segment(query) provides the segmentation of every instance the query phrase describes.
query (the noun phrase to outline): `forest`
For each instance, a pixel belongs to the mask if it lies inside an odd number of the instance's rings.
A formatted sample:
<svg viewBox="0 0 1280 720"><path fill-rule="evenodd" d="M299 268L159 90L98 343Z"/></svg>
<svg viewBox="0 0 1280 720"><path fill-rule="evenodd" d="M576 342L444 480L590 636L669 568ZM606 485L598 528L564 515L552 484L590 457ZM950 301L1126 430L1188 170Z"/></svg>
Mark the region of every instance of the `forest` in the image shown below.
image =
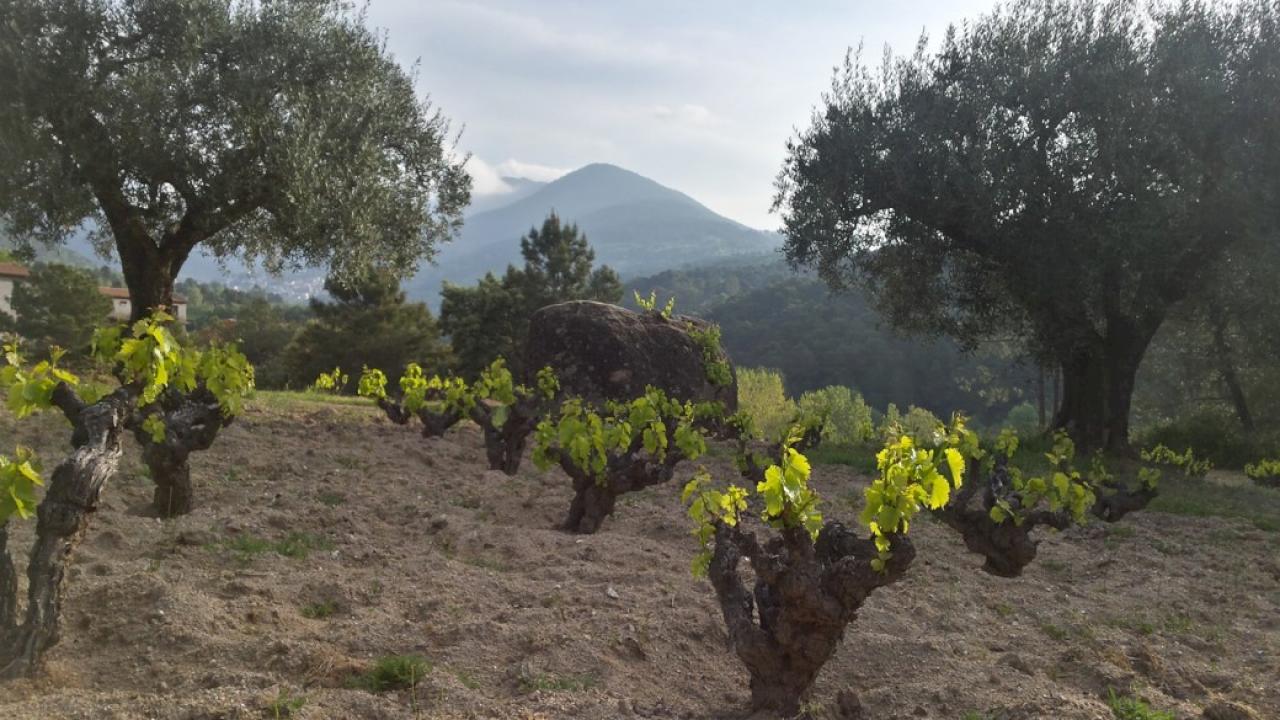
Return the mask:
<svg viewBox="0 0 1280 720"><path fill-rule="evenodd" d="M458 146L457 119L438 108L365 10L335 1L0 0L0 449L0 709L13 718L662 718L1263 720L1280 714L1280 396L1280 30L1275 0L1132 3L1121 0L1013 0L874 62L850 48L804 124L787 136L772 190L777 236L721 218L689 197L610 165L588 164L571 183L531 182L505 206L480 191L484 171ZM190 266L208 260L272 273L323 272L323 288L304 301L271 285L194 279ZM583 196L583 218L537 204L526 231L452 256L468 222L489 228L540 201L539 190ZM605 182L622 179L633 203L607 206ZM420 295L422 280L442 277L437 297Z"/></svg>

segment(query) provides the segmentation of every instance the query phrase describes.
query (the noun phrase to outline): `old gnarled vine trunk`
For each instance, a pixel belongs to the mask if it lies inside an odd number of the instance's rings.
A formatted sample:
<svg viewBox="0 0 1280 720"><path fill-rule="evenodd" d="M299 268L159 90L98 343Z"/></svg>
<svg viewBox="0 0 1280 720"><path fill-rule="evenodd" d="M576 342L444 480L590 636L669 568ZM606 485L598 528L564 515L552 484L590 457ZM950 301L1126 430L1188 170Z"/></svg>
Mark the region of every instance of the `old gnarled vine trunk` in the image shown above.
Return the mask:
<svg viewBox="0 0 1280 720"><path fill-rule="evenodd" d="M140 422L133 423L135 438L143 449L142 456L154 481L153 510L159 517L174 517L190 513L194 506L194 490L192 486L189 459L190 452L209 449L223 425L231 421L224 414L216 398L207 389L199 388L188 394L166 391L156 405L143 411L143 415L155 415L162 419L165 430L165 437L157 442Z"/></svg>
<svg viewBox="0 0 1280 720"><path fill-rule="evenodd" d="M855 619L857 611L872 591L900 580L914 559L916 550L906 536L891 536L891 556L883 573L873 570L870 563L878 554L871 540L857 537L838 522L827 521L814 543L803 528L786 528L762 546L753 534L740 528L717 524L714 549L708 572L721 607L731 645L749 671L752 708L790 717L796 715L822 667L838 649L846 626ZM743 558L749 560L757 578L751 593L741 579L738 565Z"/></svg>
<svg viewBox="0 0 1280 720"><path fill-rule="evenodd" d="M54 401L73 423L73 453L54 469L45 495L37 507L36 539L28 564L28 598L24 622L0 630L0 680L34 674L44 652L58 642L67 565L74 550L82 538L92 513L96 510L101 489L116 472L122 452L121 445L122 434L133 407L134 397L123 388L87 407L65 386L58 386ZM16 605L16 581L0 606Z"/></svg>

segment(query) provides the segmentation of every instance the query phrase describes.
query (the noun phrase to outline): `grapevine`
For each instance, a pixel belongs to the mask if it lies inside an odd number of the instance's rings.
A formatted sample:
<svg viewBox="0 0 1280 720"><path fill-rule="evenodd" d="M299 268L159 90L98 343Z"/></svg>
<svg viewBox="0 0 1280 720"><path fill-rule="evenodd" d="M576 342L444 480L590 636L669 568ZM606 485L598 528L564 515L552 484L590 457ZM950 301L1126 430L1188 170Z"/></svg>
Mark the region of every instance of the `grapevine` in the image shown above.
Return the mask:
<svg viewBox="0 0 1280 720"><path fill-rule="evenodd" d="M557 462L573 481L575 495L563 527L572 532L594 533L613 509L617 496L671 480L676 465L685 460L695 460L706 452L706 439L693 403L668 398L663 391L649 386L644 395L627 403L610 402L602 412L585 404L581 399L571 398L563 403L554 417L549 417L538 424L535 434L534 463L544 470Z"/></svg>
<svg viewBox="0 0 1280 720"><path fill-rule="evenodd" d="M208 447L221 427L243 409L243 399L253 388L253 368L241 354L231 345L214 346L203 351L181 345L169 329L170 317L161 313L129 325L101 329L93 336L93 356L110 364L120 385L107 394L82 384L76 376L58 367L62 352L55 348L47 359L28 366L15 343L5 344L0 387L6 394L8 407L18 418L57 408L72 425L73 453L51 471L43 497L36 504L35 489L44 484L34 454L20 447L12 457L0 458L0 624L13 629L0 637L0 679L32 674L46 650L58 641L58 599L63 593L72 552L83 535L104 484L115 474L122 452L122 432L131 430L143 448L143 456L157 484L154 504L159 512L184 512L190 508L191 490L187 454ZM27 619L16 626L17 586L7 548L9 519L31 517L33 509L40 518L30 558Z"/></svg>
<svg viewBox="0 0 1280 720"><path fill-rule="evenodd" d="M1256 484L1266 487L1275 487L1280 488L1280 459L1262 459L1255 463L1247 464L1244 469L1246 476L1253 480Z"/></svg>

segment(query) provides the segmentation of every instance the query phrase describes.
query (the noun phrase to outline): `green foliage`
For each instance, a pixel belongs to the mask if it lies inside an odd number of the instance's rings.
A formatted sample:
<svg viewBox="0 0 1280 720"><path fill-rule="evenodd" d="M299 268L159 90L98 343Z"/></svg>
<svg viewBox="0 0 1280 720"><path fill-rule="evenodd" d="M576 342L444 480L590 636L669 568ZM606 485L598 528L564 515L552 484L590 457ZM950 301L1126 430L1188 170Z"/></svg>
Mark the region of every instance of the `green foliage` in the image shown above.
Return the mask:
<svg viewBox="0 0 1280 720"><path fill-rule="evenodd" d="M738 368L737 372L738 390L738 405L746 415L754 421L754 425L762 437L769 440L780 440L790 427L799 410L795 402L787 397L781 372L761 368Z"/></svg>
<svg viewBox="0 0 1280 720"><path fill-rule="evenodd" d="M314 392L326 394L340 394L349 382L349 375L343 372L340 367L335 367L332 371L320 373L312 384L310 389Z"/></svg>
<svg viewBox="0 0 1280 720"><path fill-rule="evenodd" d="M442 291L441 328L450 336L461 374L468 378L477 376L495 355L514 359L522 356L522 348L530 316L545 305L572 300L594 300L613 303L621 299L622 291L617 274L607 266L593 268L594 252L576 225L564 223L552 212L539 228L533 228L520 241L524 264L521 269L509 266L501 279L489 273L472 288L446 283Z"/></svg>
<svg viewBox="0 0 1280 720"><path fill-rule="evenodd" d="M300 611L303 617L310 619L325 619L330 617L337 611L338 607L336 603L330 600L325 600L303 606Z"/></svg>
<svg viewBox="0 0 1280 720"><path fill-rule="evenodd" d="M1130 385L1148 344L1170 309L1214 278L1207 270L1247 240L1274 244L1273 226L1280 206L1280 143L1267 121L1280 109L1280 85L1257 82L1280 69L1280 9L1272 3L1053 3L1021 0L964 24L905 57L887 57L878 68L851 54L838 70L809 127L792 139L777 184L788 261L812 268L835 290L857 284L870 288L892 325L902 329L947 334L967 344L1008 333L1024 339L1028 354L1054 359L1064 370L1064 394L1083 397ZM1094 443L1126 444L1128 435L1106 430L1127 426L1127 402L1067 405L1068 421ZM1233 183L1205 187L1206 177L1233 177Z"/></svg>
<svg viewBox="0 0 1280 720"><path fill-rule="evenodd" d="M1008 468L1012 484L1017 497L1016 504L1008 498L999 498L990 511L991 519L998 524L1011 519L1018 526L1025 521L1027 514L1044 502L1050 512L1067 511L1075 523L1084 524L1097 498L1095 489L1104 487L1110 479L1098 459L1087 477L1074 467L1075 445L1065 432L1060 431L1054 435L1052 448L1046 455L1051 472L1045 475L1030 475L1015 467Z"/></svg>
<svg viewBox="0 0 1280 720"><path fill-rule="evenodd" d="M9 342L3 345L4 365L0 367L0 390L7 391L7 405L19 420L33 413L51 408L54 391L60 382L74 388L80 384L77 376L58 367L58 363L64 353L60 348L50 348L50 359L41 361L29 368L24 368L24 361L17 342Z"/></svg>
<svg viewBox="0 0 1280 720"><path fill-rule="evenodd" d="M912 518L923 508L940 509L946 505L954 489L958 489L963 481L967 459L978 457L976 436L966 427L962 418L957 417L950 428L941 427L930 428L926 437L932 442L937 438L943 438L940 446L925 447L910 434L900 434L896 440L889 440L876 458L879 474L865 491L865 503L861 519L871 532L879 554L872 562L873 569L883 572L890 557L891 535L908 533ZM944 468L950 477L950 481L943 474Z"/></svg>
<svg viewBox="0 0 1280 720"><path fill-rule="evenodd" d="M655 313L665 319L670 319L673 315L675 304L675 296L670 297L661 310L657 310L657 296L656 291L651 291L647 299L641 296L639 291L633 290L635 302L640 309L646 312Z"/></svg>
<svg viewBox="0 0 1280 720"><path fill-rule="evenodd" d="M1108 688L1107 704L1116 720L1175 720L1175 715L1171 713L1152 709L1147 703L1136 698L1118 696L1113 688Z"/></svg>
<svg viewBox="0 0 1280 720"><path fill-rule="evenodd" d="M1238 469L1260 456L1280 449L1280 444L1266 442L1267 438L1259 433L1251 435L1241 431L1238 420L1222 409L1207 407L1197 404L1196 408L1176 419L1145 430L1135 440L1142 447L1153 447L1157 445L1193 449L1197 456L1211 461L1215 466Z"/></svg>
<svg viewBox="0 0 1280 720"><path fill-rule="evenodd" d="M416 655L388 656L378 658L370 669L352 680L353 686L375 693L416 688L431 670L431 664L421 657Z"/></svg>
<svg viewBox="0 0 1280 720"><path fill-rule="evenodd" d="M420 366L414 362L406 367L400 379L400 383L404 406L411 413L424 409L438 414L450 411L465 413L475 404L475 397L463 379L454 377L442 378L438 375L426 378Z"/></svg>
<svg viewBox="0 0 1280 720"><path fill-rule="evenodd" d="M11 301L13 310L17 318L14 327L18 334L34 342L42 349L57 346L79 350L86 348L94 329L105 321L111 310L111 301L100 292L95 277L86 270L58 264L37 264L31 268L31 277L15 284Z"/></svg>
<svg viewBox="0 0 1280 720"><path fill-rule="evenodd" d="M368 264L408 269L455 232L470 195L463 157L451 151L448 122L415 94L413 77L398 65L380 34L366 27L362 11L338 0L298 3L233 3L201 1L159 5L119 1L84 3L2 0L0 16L6 19L6 40L0 47L0 75L6 78L6 101L0 109L6 152L0 155L0 208L18 236L57 241L99 211L124 232L112 237L127 268L136 305L143 290L176 277L193 244L205 245L214 255L261 259L271 271L292 264L327 265L344 275Z"/></svg>
<svg viewBox="0 0 1280 720"><path fill-rule="evenodd" d="M678 452L681 459L695 460L706 452L706 441L697 424L694 404L668 398L662 390L650 386L644 395L626 403L609 403L604 413L597 412L578 398L570 398L563 403L556 415L542 420L536 428L533 460L539 468L544 470L565 458L601 485L607 484L609 459L637 447L659 463L665 461L669 452ZM675 448L669 446L674 440Z"/></svg>
<svg viewBox="0 0 1280 720"><path fill-rule="evenodd" d="M700 348L707 378L715 386L727 386L733 382L733 371L726 359L724 352L721 346L721 334L719 326L712 324L702 328L690 322L686 328L689 335Z"/></svg>
<svg viewBox="0 0 1280 720"><path fill-rule="evenodd" d="M814 541L824 522L818 507L821 498L809 485L811 467L807 457L790 446L800 438L792 434L783 444L779 461L765 469L764 480L757 483L754 492L763 505L761 519L775 529L804 529ZM692 571L695 576L705 576L713 553L716 524L732 527L738 524L752 497L751 490L732 484L721 490L714 487L708 472L701 470L684 486L681 499L688 507L688 514L694 525L693 533L699 544L700 551L693 560Z"/></svg>
<svg viewBox="0 0 1280 720"><path fill-rule="evenodd" d="M315 318L303 328L284 351L283 363L295 388L309 383L320 374L336 366L351 372L363 367L380 368L390 372L414 362L430 367L446 367L449 361L449 350L441 338L435 319L425 304L407 302L396 278L388 273L369 271L347 284L330 277L325 286L332 298L331 302L313 298L310 306Z"/></svg>
<svg viewBox="0 0 1280 720"><path fill-rule="evenodd" d="M163 392L171 388L179 392L188 393L201 386L207 389L218 402L225 416L232 417L242 412L244 399L252 392L254 385L254 369L234 345L214 345L203 350L179 344L169 327L172 318L164 313L159 313L126 326L101 327L94 335L92 345L94 356L116 368L117 377L124 383L139 387L138 406L145 407L154 404ZM154 436L158 430L154 425L151 430Z"/></svg>
<svg viewBox="0 0 1280 720"><path fill-rule="evenodd" d="M1206 459L1197 458L1190 447L1180 454L1161 444L1151 448L1143 449L1140 453L1141 460L1156 465L1165 465L1180 469L1186 477L1202 477L1213 468L1212 462Z"/></svg>
<svg viewBox="0 0 1280 720"><path fill-rule="evenodd" d="M1009 428L1023 436L1028 436L1040 430L1039 414L1036 408L1030 403L1024 402L1010 409L1004 420L1003 427Z"/></svg>
<svg viewBox="0 0 1280 720"><path fill-rule="evenodd" d="M38 458L30 448L18 446L13 457L0 455L0 528L13 516L24 520L33 516L36 507L35 488L43 485Z"/></svg>
<svg viewBox="0 0 1280 720"><path fill-rule="evenodd" d="M858 444L870 441L876 436L870 407L864 402L861 396L844 386L830 386L816 391L804 393L798 400L798 414L802 417L817 417L822 421L822 441L840 444Z"/></svg>
<svg viewBox="0 0 1280 720"><path fill-rule="evenodd" d="M1255 463L1247 464L1245 468L1245 475L1261 485L1280 486L1280 459L1261 459Z"/></svg>
<svg viewBox="0 0 1280 720"><path fill-rule="evenodd" d="M536 388L529 388L523 385L517 385L503 358L499 357L492 362L481 374L471 389L470 403L487 401L493 409L489 414L489 421L496 427L501 428L510 417L513 409L518 403L527 399L536 399L541 402L554 400L561 387L551 367L544 367L536 375Z"/></svg>
<svg viewBox="0 0 1280 720"><path fill-rule="evenodd" d="M281 689L276 696L267 701L265 709L274 720L282 720L292 717L305 706L307 699L303 695L294 696L286 689Z"/></svg>

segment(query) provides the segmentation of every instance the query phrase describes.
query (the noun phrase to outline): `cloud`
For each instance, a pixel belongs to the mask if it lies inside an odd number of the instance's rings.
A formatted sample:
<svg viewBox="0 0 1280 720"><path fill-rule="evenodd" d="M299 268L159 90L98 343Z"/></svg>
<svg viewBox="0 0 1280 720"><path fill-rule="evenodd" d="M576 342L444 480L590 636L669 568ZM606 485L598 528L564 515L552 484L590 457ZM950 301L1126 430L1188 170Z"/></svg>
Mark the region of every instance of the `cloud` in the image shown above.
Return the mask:
<svg viewBox="0 0 1280 720"><path fill-rule="evenodd" d="M508 159L497 166L497 171L501 177L512 177L521 178L543 182L549 182L569 173L570 169L523 162L515 159Z"/></svg>
<svg viewBox="0 0 1280 720"><path fill-rule="evenodd" d="M697 104L685 104L674 107L659 103L652 108L652 115L660 120L695 126L708 126L717 123L719 119L710 109L705 106Z"/></svg>
<svg viewBox="0 0 1280 720"><path fill-rule="evenodd" d="M466 168L472 179L472 194L476 196L495 195L511 192L513 188L502 179L503 175L511 175L495 168L473 154L466 163Z"/></svg>

